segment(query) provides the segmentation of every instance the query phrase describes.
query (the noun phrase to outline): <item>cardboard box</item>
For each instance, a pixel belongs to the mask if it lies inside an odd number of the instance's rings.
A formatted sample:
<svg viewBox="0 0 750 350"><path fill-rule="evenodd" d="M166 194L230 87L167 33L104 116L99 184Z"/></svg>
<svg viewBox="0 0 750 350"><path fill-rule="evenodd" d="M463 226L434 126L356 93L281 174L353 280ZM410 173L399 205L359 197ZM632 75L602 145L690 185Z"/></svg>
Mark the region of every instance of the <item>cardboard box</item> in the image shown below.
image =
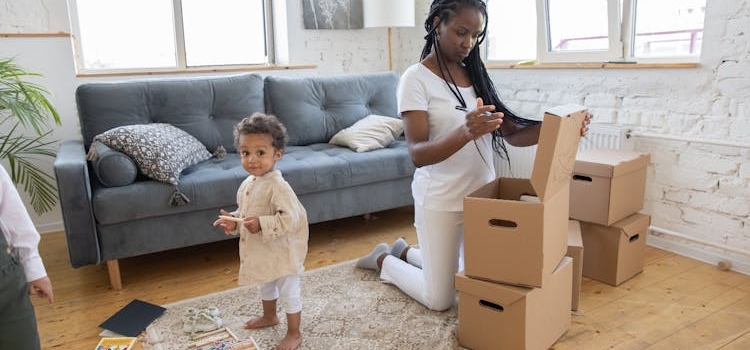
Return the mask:
<svg viewBox="0 0 750 350"><path fill-rule="evenodd" d="M548 276L544 288L527 288L473 279L461 273L456 274L455 283L458 294L458 343L464 347L472 349L523 349L546 350L552 345L569 329L571 322L570 304L571 300L572 258L564 257L555 271Z"/></svg>
<svg viewBox="0 0 750 350"><path fill-rule="evenodd" d="M566 246L569 206L569 185L580 136L580 128L587 113L584 107L573 105L558 107L545 113L534 163L531 179L498 178L467 196L464 200L464 268L466 276L502 283L543 288L543 278L553 272L566 250ZM538 197L538 202L521 200L522 196Z"/></svg>
<svg viewBox="0 0 750 350"><path fill-rule="evenodd" d="M600 148L583 151L577 155L571 181L570 206L570 218L582 221L608 226L641 210L644 204L646 169L650 161L650 154L621 150Z"/></svg>
<svg viewBox="0 0 750 350"><path fill-rule="evenodd" d="M581 222L581 230L583 241L586 251L583 262L583 275L590 278L616 286L622 283L643 271L646 240L650 219L649 215L636 213L610 226L604 226L592 223Z"/></svg>
<svg viewBox="0 0 750 350"><path fill-rule="evenodd" d="M584 250L580 222L576 220L569 220L568 231L568 246L566 256L573 258L573 273L572 290L571 311L578 311L579 309L580 292L582 275Z"/></svg>

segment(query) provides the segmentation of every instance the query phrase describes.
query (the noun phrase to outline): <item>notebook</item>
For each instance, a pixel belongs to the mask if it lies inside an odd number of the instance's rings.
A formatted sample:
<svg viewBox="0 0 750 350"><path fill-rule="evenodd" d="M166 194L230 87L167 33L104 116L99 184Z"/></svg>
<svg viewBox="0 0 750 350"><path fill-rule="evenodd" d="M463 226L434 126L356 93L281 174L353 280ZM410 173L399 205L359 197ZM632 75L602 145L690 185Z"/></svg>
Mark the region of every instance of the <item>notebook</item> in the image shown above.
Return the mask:
<svg viewBox="0 0 750 350"><path fill-rule="evenodd" d="M166 308L140 300L135 299L129 303L106 320L99 327L127 337L135 337L145 329L152 322L163 314Z"/></svg>

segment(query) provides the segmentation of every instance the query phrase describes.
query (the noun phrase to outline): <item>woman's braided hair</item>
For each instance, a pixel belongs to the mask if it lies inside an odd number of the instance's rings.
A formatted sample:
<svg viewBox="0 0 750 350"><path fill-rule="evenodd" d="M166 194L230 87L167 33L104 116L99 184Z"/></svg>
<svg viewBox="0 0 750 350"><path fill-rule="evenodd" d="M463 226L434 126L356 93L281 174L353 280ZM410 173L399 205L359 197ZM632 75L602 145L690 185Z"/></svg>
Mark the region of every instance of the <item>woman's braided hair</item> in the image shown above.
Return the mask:
<svg viewBox="0 0 750 350"><path fill-rule="evenodd" d="M509 120L522 126L534 125L541 122L520 117L513 112L501 101L482 61L479 48L486 37L488 18L486 3L482 0L434 0L430 6L430 10L424 24L427 32L425 37L426 42L421 54L420 60L424 59L431 52L433 47L437 47L435 53L444 80L448 83L443 70L442 60L440 56L439 43L437 39L437 28L442 23L447 21L458 12L465 8L473 8L479 10L484 18L484 25L475 45L463 63L469 73L476 94L487 104L491 104L496 107L496 111L504 113L504 120ZM504 158L508 159L507 149L503 139L502 131L498 129L492 133L493 149ZM438 22L433 21L437 16Z"/></svg>

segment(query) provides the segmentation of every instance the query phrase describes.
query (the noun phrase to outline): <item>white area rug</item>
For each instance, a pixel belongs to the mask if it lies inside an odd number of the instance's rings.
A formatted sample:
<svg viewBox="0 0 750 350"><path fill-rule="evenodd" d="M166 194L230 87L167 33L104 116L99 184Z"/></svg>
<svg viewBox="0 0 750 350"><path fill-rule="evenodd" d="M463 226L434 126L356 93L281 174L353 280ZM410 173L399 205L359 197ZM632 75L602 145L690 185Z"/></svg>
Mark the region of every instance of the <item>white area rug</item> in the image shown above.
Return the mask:
<svg viewBox="0 0 750 350"><path fill-rule="evenodd" d="M443 312L431 311L409 297L394 286L380 282L375 271L354 268L354 260L308 271L302 276L302 296L303 302L302 321L303 343L299 349L345 349L352 350L377 349L422 350L459 349L455 335L457 324L456 308ZM141 343L146 350L185 350L192 341L189 333L183 332L183 316L189 307L203 308L213 306L219 309L225 325L240 339L254 338L262 350L272 350L284 336L286 331L286 317L280 309L280 324L269 328L249 330L243 329L244 323L251 318L262 313L259 293L255 287L240 287L229 290L167 305L165 314L152 323L140 337Z"/></svg>

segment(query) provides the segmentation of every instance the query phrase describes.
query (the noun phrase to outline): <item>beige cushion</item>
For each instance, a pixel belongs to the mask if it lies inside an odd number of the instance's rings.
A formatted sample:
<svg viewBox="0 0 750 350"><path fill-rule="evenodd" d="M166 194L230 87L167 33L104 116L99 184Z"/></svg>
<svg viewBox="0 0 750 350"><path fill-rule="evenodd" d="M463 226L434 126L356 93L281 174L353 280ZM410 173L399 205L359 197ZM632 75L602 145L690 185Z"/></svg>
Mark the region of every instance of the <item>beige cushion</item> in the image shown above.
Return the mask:
<svg viewBox="0 0 750 350"><path fill-rule="evenodd" d="M338 132L330 140L328 143L347 147L357 152L363 152L383 148L387 146L403 133L403 121L400 119L386 116L374 115L369 115L349 127Z"/></svg>

